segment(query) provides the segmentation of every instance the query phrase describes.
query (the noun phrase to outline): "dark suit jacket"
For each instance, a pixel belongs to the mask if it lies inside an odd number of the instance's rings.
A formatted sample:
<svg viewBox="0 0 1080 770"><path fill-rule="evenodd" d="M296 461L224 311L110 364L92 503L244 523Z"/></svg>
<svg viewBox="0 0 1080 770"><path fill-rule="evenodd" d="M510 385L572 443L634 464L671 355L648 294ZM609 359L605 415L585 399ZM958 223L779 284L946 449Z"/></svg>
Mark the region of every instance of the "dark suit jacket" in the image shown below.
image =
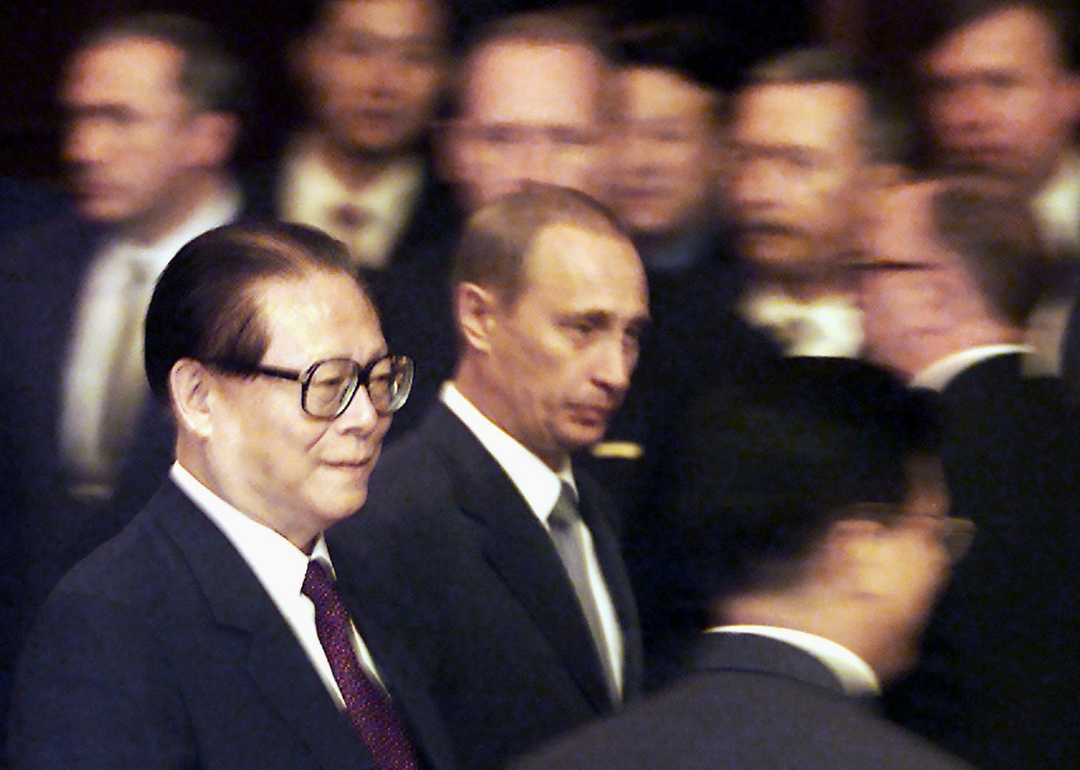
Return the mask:
<svg viewBox="0 0 1080 770"><path fill-rule="evenodd" d="M339 712L293 633L246 563L216 526L169 481L130 525L71 572L46 602L19 662L11 726L11 756L14 769L196 768L311 769L374 768L373 764L343 713ZM434 708L399 649L387 645L377 623L368 618L367 601L383 598L355 590L345 599L396 705L434 768L450 768L449 751Z"/></svg>
<svg viewBox="0 0 1080 770"><path fill-rule="evenodd" d="M1080 759L1080 658L1075 641L1080 632L1080 580L1074 546L1080 539L1076 507L1080 497L1080 442L1076 414L1064 405L1057 380L1024 377L1022 355L997 356L974 365L953 379L941 394L944 422L943 457L953 514L975 520L979 529L968 557L954 567L952 579L932 617L926 635L922 659L910 677L886 695L890 716L986 770L1001 768L1079 767Z"/></svg>
<svg viewBox="0 0 1080 770"><path fill-rule="evenodd" d="M4 491L1 540L11 548L11 559L0 553L0 604L11 621L0 617L0 722L6 712L8 689L4 681L21 636L40 604L64 574L91 551L119 531L149 499L166 474L173 457L174 429L166 409L148 398L132 449L121 460L116 496L110 501L84 501L69 496L59 448L59 423L62 399L62 378L81 288L104 234L101 229L68 212L19 230L0 241L0 370L0 486Z"/></svg>
<svg viewBox="0 0 1080 770"><path fill-rule="evenodd" d="M410 398L410 409L397 414L386 440L387 445L418 425L428 407L435 403L441 383L452 375L456 357L456 334L449 293L449 277L451 261L463 219L452 190L433 176L428 168L415 208L398 240L393 246L386 266L380 270L364 269L361 273L379 313L383 333L392 352L411 356L416 364L416 373ZM246 185L259 208L279 213L278 191L284 172L284 157L275 162L248 171Z"/></svg>
<svg viewBox="0 0 1080 770"><path fill-rule="evenodd" d="M803 651L776 640L748 635L708 634L702 638L694 666L684 679L650 699L637 703L616 718L588 727L513 767L521 770L572 768L579 770L708 770L880 770L959 770L966 766L875 715L869 705L846 696L838 680L822 663Z"/></svg>
<svg viewBox="0 0 1080 770"><path fill-rule="evenodd" d="M330 531L329 536L338 558L352 567L352 576L375 583L387 598L379 606L382 624L405 634L447 723L461 768L490 769L554 736L614 711L585 620L550 537L503 470L458 418L439 402L421 426L392 447L380 461L373 476L364 512ZM626 694L631 697L638 691L641 673L639 630L634 603L615 540L605 522L607 499L596 485L580 477L581 513L593 535L596 551L620 619L625 643Z"/></svg>

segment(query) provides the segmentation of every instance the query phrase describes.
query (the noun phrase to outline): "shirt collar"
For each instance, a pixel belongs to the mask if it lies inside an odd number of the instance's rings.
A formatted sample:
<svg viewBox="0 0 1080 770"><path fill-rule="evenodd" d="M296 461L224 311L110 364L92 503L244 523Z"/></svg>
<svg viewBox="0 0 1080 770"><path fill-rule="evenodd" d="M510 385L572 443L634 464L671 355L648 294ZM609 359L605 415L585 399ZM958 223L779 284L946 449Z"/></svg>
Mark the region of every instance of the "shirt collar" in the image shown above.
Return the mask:
<svg viewBox="0 0 1080 770"><path fill-rule="evenodd" d="M285 218L305 222L320 222L324 217L323 213L343 204L355 205L366 212L376 226L397 232L411 211L423 185L424 165L420 156L409 156L391 164L369 183L358 189L351 188L339 179L325 162L319 150L318 140L312 134L298 138L286 166L286 183L282 208Z"/></svg>
<svg viewBox="0 0 1080 770"><path fill-rule="evenodd" d="M1029 354L1035 351L1030 345L1004 344L982 345L951 354L933 363L915 375L911 381L910 386L939 391L943 391L953 379L968 368L987 359L1002 355L1017 353Z"/></svg>
<svg viewBox="0 0 1080 770"><path fill-rule="evenodd" d="M814 634L780 627L748 624L720 626L708 629L706 633L749 634L776 639L808 653L828 668L840 682L845 692L850 696L879 695L881 691L880 681L871 667L857 654L836 642Z"/></svg>
<svg viewBox="0 0 1080 770"><path fill-rule="evenodd" d="M104 245L104 251L111 253L125 252L127 257L140 263L147 270L147 274L156 277L161 273L172 258L186 243L205 232L235 220L239 215L241 204L240 192L232 184L216 191L200 204L189 217L153 243L147 244L136 243L121 237L112 238Z"/></svg>
<svg viewBox="0 0 1080 770"><path fill-rule="evenodd" d="M245 561L278 607L287 615L286 607L300 594L310 559L319 559L334 574L332 562L323 535L317 538L310 557L279 533L243 513L207 488L176 461L170 470L170 478L222 532Z"/></svg>
<svg viewBox="0 0 1080 770"><path fill-rule="evenodd" d="M447 408L459 418L508 475L535 515L545 524L560 494L562 483L567 483L577 492L570 461L556 474L534 454L496 425L476 408L456 387L452 382L445 382L442 387L440 398Z"/></svg>
<svg viewBox="0 0 1080 770"><path fill-rule="evenodd" d="M1080 154L1074 149L1069 149L1063 156L1055 172L1048 182L1033 200L1033 207L1051 246L1058 248L1063 247L1073 249L1080 247L1080 178Z"/></svg>

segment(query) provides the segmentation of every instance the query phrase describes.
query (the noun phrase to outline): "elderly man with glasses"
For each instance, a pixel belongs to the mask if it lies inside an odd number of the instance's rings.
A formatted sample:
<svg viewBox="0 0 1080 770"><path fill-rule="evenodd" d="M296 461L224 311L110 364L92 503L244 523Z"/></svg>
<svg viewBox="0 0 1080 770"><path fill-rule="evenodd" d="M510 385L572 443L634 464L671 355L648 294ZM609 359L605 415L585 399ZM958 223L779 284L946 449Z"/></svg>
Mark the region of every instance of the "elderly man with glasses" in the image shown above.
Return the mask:
<svg viewBox="0 0 1080 770"><path fill-rule="evenodd" d="M392 416L409 397L413 362L388 352L374 307L353 275L344 245L313 229L281 223L222 226L188 243L167 267L155 289L146 319L145 360L151 391L169 407L177 428L176 461L157 495L125 529L70 572L46 604L25 648L18 672L11 733L12 764L18 768L190 767L195 768L438 768L448 764L440 723L391 634L370 620L371 593L339 591L323 532L364 505L370 476Z"/></svg>

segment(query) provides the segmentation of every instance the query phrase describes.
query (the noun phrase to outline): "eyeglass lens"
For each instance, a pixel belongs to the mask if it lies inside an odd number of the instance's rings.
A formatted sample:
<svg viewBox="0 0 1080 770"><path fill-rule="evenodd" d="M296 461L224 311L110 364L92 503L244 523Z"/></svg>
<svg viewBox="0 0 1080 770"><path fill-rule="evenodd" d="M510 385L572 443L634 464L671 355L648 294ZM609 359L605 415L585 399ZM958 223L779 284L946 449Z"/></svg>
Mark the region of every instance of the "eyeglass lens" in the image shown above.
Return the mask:
<svg viewBox="0 0 1080 770"><path fill-rule="evenodd" d="M387 356L374 362L366 372L354 361L347 359L333 359L321 362L310 370L305 383L303 408L314 417L329 418L337 417L347 408L361 383L361 378L366 374L365 385L374 408L382 414L389 414L400 408L406 401L411 385L413 368L410 360L402 356Z"/></svg>

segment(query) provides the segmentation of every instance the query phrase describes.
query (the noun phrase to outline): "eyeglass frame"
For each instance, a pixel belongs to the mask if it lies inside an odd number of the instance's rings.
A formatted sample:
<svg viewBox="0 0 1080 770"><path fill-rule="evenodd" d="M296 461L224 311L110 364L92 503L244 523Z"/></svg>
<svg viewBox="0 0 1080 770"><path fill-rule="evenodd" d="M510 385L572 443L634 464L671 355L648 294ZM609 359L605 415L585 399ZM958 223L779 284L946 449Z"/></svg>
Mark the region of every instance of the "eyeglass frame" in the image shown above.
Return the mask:
<svg viewBox="0 0 1080 770"><path fill-rule="evenodd" d="M940 535L941 542L946 552L950 564L955 564L963 560L969 552L978 528L975 522L966 518L937 514L924 511L908 511L895 504L876 502L860 502L850 506L846 519L861 519L878 522L888 527L893 525L907 517L932 519L941 522L943 528Z"/></svg>
<svg viewBox="0 0 1080 770"><path fill-rule="evenodd" d="M389 416L402 408L410 395L415 373L415 363L409 356L388 353L374 359L364 366L350 358L332 358L316 361L303 371L294 370L258 364L252 365L225 359L212 359L203 362L231 374L240 375L264 375L290 381L300 382L301 386L301 407L304 413L315 419L330 421L336 419L348 409L362 384L371 401L371 375L377 365L389 359L392 367L396 364L403 364L406 368L407 374L404 387L405 394L392 409L383 410L372 404L380 415ZM347 362L352 364L354 368L353 382L347 397L343 399L333 415L320 415L309 411L307 404L307 394L313 376L317 369L323 365L331 362Z"/></svg>

